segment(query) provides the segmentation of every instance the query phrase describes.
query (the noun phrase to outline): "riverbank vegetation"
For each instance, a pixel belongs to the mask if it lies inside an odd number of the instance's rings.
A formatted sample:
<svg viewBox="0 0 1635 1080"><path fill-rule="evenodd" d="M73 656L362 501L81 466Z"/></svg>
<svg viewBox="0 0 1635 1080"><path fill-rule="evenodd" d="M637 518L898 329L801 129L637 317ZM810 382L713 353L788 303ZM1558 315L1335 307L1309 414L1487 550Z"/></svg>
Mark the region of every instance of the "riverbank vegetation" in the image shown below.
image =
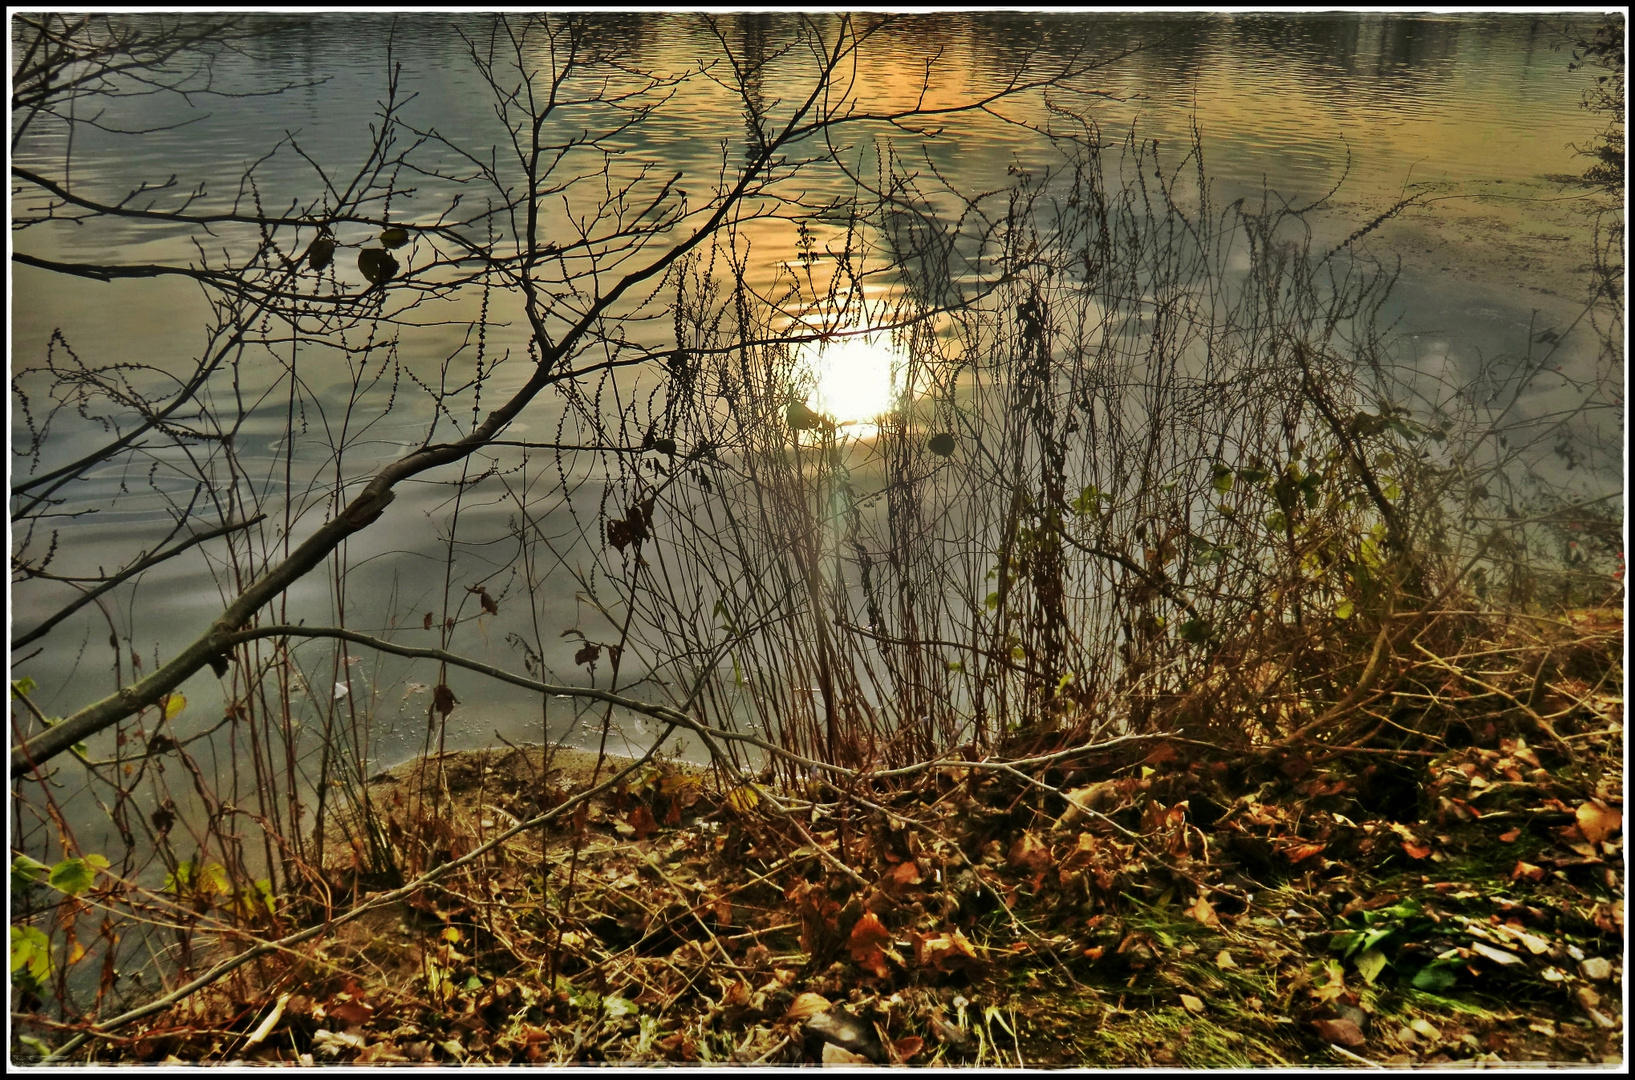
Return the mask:
<svg viewBox="0 0 1635 1080"><path fill-rule="evenodd" d="M1200 144L1109 137L1092 122L1100 77L1123 57L1024 58L1001 89L946 105L930 83L899 108L866 95L856 66L878 24L842 18L709 22L719 62L696 73L633 70L594 19L501 17L466 45L506 138L490 149L409 122L393 74L362 159L345 177L290 138L245 174L231 205L160 183L114 197L24 164L12 173L19 264L68 279L191 278L211 305L205 347L190 372L82 358L67 327L12 385L25 443L12 483L14 580L73 592L54 615L13 631L12 1053L15 1061L517 1062L617 1061L1184 1065L1616 1059L1621 1035L1623 659L1622 440L1621 257L1568 326L1541 326L1473 371L1401 360L1390 313L1395 266L1371 244L1411 197L1324 240L1323 204L1215 199ZM210 60L245 46L240 23L27 17L13 140L152 84L210 93ZM550 745L449 754L446 735L485 680L534 693L547 742L552 709L577 709L598 749L588 757ZM746 133L695 175L662 174L629 144L695 79L741 103ZM220 602L190 638L144 658L114 600L161 562L201 558ZM71 648L51 632L89 607L106 617L115 692L54 718L34 704L29 648ZM109 479L171 524L118 568L81 573L63 518L110 498ZM1040 149L989 190L963 191L937 168L948 127L994 118L1037 131ZM29 244L70 219L90 228L163 226L199 241L192 262L82 264ZM356 618L387 530L437 530L436 605ZM387 658L414 662L425 729L417 760L384 773L373 747ZM883 405L845 406L832 373L860 349L886 372ZM415 483L443 485L447 499L425 523L392 503ZM296 163L319 194L283 205L269 193ZM72 799L111 822L105 847L78 838ZM196 680L216 677L223 715L198 722ZM264 460L245 446L270 421L278 435ZM165 40L198 63L176 75ZM501 639L512 663L477 655ZM449 195L432 211L414 184Z"/></svg>

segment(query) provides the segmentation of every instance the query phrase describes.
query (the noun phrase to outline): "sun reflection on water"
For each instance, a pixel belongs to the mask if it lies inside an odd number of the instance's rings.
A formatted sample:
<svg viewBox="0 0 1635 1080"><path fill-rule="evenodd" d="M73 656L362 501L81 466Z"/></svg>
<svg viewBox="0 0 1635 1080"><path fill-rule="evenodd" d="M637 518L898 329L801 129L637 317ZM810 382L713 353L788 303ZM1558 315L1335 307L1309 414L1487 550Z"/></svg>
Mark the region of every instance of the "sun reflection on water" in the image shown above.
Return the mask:
<svg viewBox="0 0 1635 1080"><path fill-rule="evenodd" d="M805 346L798 362L798 375L811 385L803 403L853 436L868 437L878 433L877 419L896 408L904 392L903 381L906 359L887 331L860 333L853 329Z"/></svg>

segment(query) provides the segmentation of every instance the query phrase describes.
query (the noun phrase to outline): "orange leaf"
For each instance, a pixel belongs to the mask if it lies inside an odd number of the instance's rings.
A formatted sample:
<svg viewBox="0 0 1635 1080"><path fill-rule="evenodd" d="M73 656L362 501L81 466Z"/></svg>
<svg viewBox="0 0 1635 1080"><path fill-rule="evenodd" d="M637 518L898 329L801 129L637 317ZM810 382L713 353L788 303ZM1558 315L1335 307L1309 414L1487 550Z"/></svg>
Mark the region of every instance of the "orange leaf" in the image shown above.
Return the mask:
<svg viewBox="0 0 1635 1080"><path fill-rule="evenodd" d="M885 977L888 971L881 945L889 946L892 940L891 935L873 912L866 911L854 927L848 939L848 947L854 961L879 977Z"/></svg>
<svg viewBox="0 0 1635 1080"><path fill-rule="evenodd" d="M1579 830L1585 839L1593 843L1599 843L1621 830L1621 814L1599 799L1591 799L1578 806L1575 814Z"/></svg>
<svg viewBox="0 0 1635 1080"><path fill-rule="evenodd" d="M1432 848L1428 845L1422 844L1412 840L1404 839L1402 845L1405 852L1411 857L1417 860L1427 858L1432 852Z"/></svg>
<svg viewBox="0 0 1635 1080"><path fill-rule="evenodd" d="M920 884L923 879L916 861L908 860L897 864L884 876L884 880L888 887L896 888Z"/></svg>
<svg viewBox="0 0 1635 1080"><path fill-rule="evenodd" d="M1514 880L1520 880L1524 879L1535 882L1541 881L1545 872L1541 867L1522 861L1518 861L1510 876Z"/></svg>
<svg viewBox="0 0 1635 1080"><path fill-rule="evenodd" d="M1189 916L1205 926L1220 926L1219 920L1214 910L1201 892L1195 902L1186 912Z"/></svg>
<svg viewBox="0 0 1635 1080"><path fill-rule="evenodd" d="M1522 831L1518 828L1512 828L1499 835L1499 841L1506 843L1511 843L1518 839Z"/></svg>
<svg viewBox="0 0 1635 1080"><path fill-rule="evenodd" d="M1326 844L1313 844L1309 843L1294 845L1285 850L1285 855L1291 863L1297 863L1316 855L1325 849Z"/></svg>

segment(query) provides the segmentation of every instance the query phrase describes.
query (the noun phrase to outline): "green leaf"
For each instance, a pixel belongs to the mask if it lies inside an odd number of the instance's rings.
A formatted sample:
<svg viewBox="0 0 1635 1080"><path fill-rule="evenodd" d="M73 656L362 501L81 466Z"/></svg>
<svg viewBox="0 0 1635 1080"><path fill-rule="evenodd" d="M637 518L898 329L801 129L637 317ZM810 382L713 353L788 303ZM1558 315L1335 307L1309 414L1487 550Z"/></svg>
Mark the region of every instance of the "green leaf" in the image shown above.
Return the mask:
<svg viewBox="0 0 1635 1080"><path fill-rule="evenodd" d="M1286 531L1287 525L1287 520L1284 514L1280 511L1273 511L1266 516L1265 521L1266 526L1271 530L1275 532L1282 532Z"/></svg>
<svg viewBox="0 0 1635 1080"><path fill-rule="evenodd" d="M21 695L31 695L38 689L37 685L31 677L24 676L12 682L14 690Z"/></svg>
<svg viewBox="0 0 1635 1080"><path fill-rule="evenodd" d="M1364 951L1373 951L1396 931L1396 927L1392 926L1377 927L1367 931L1363 936L1361 946Z"/></svg>
<svg viewBox="0 0 1635 1080"><path fill-rule="evenodd" d="M219 864L209 863L200 868L189 862L181 862L174 874L167 874L161 887L163 891L181 894L190 891L205 895L225 895L229 893L225 868Z"/></svg>
<svg viewBox="0 0 1635 1080"><path fill-rule="evenodd" d="M1232 470L1222 463L1216 463L1212 468L1212 481L1215 491L1223 496L1229 492L1233 485L1234 481Z"/></svg>
<svg viewBox="0 0 1635 1080"><path fill-rule="evenodd" d="M1179 635L1182 639L1190 643L1200 645L1208 642L1212 629L1210 623L1204 620L1190 619L1181 624L1178 629Z"/></svg>
<svg viewBox="0 0 1635 1080"><path fill-rule="evenodd" d="M27 981L36 989L42 986L51 974L52 966L49 941L45 934L35 927L13 925L10 931L10 970L14 981Z"/></svg>
<svg viewBox="0 0 1635 1080"><path fill-rule="evenodd" d="M179 693L172 693L161 699L164 719L169 720L180 714L185 709L187 702L185 696Z"/></svg>
<svg viewBox="0 0 1635 1080"><path fill-rule="evenodd" d="M1437 993L1452 988L1458 982L1457 962L1434 962L1420 970L1412 980L1412 986L1416 989Z"/></svg>
<svg viewBox="0 0 1635 1080"><path fill-rule="evenodd" d="M22 893L30 886L45 881L49 874L49 867L23 854L17 854L11 866L11 890L14 895Z"/></svg>
<svg viewBox="0 0 1635 1080"><path fill-rule="evenodd" d="M95 869L88 860L79 858L69 858L63 860L50 869L49 885L69 896L76 896L88 889L94 883Z"/></svg>
<svg viewBox="0 0 1635 1080"><path fill-rule="evenodd" d="M1423 904L1416 899L1410 898L1401 901L1389 907L1380 909L1374 913L1378 916L1406 920L1423 914Z"/></svg>
<svg viewBox="0 0 1635 1080"><path fill-rule="evenodd" d="M1096 515L1101 512L1103 499L1107 497L1107 493L1102 491L1094 484L1083 487L1071 504L1071 508L1075 514L1081 516Z"/></svg>
<svg viewBox="0 0 1635 1080"><path fill-rule="evenodd" d="M387 228L380 233L379 238L384 248L395 249L403 246L409 242L409 235L403 227L393 226Z"/></svg>
<svg viewBox="0 0 1635 1080"><path fill-rule="evenodd" d="M1334 613L1336 618L1344 620L1351 618L1354 613L1355 607L1354 602L1349 598L1340 602L1336 607Z"/></svg>
<svg viewBox="0 0 1635 1080"><path fill-rule="evenodd" d="M42 1059L50 1056L53 1052L53 1048L43 1041L35 1037L24 1035L16 1035L17 1040L30 1051Z"/></svg>
<svg viewBox="0 0 1635 1080"><path fill-rule="evenodd" d="M1319 474L1309 473L1299 483L1299 489L1302 493L1308 509L1314 509L1318 506L1322 478Z"/></svg>

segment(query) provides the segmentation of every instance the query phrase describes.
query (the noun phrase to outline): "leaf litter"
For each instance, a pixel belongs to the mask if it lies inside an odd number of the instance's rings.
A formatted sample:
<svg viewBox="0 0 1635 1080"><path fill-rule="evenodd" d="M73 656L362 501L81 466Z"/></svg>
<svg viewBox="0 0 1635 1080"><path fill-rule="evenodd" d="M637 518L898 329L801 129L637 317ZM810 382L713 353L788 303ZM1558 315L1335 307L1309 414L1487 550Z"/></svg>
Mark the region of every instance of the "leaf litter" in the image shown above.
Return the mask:
<svg viewBox="0 0 1635 1080"><path fill-rule="evenodd" d="M1512 715L1417 739L1410 772L1385 770L1376 747L1222 747L1182 737L1125 738L1063 754L1018 749L946 762L901 779L848 779L793 814L773 814L756 788L802 806L775 783L731 784L696 766L657 760L604 798L300 949L280 962L248 967L130 1030L95 1041L94 1061L479 1064L676 1063L1138 1067L1620 1061L1624 918L1622 699L1585 685L1555 685L1554 740ZM609 773L564 749L548 771L537 747L428 758L374 778L371 803L403 877L462 853ZM325 885L337 907L396 883L372 878L355 840L353 864L326 868ZM1381 798L1382 785L1406 782L1408 797Z"/></svg>

